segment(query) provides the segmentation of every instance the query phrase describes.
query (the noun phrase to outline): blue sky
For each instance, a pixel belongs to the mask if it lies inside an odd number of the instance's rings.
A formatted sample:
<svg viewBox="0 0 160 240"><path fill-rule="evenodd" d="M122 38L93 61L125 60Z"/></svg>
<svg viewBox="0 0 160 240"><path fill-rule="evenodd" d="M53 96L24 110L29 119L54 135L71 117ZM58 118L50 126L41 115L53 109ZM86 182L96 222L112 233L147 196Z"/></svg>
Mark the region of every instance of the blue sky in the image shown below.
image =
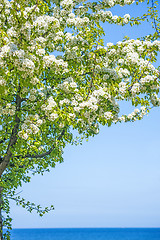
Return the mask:
<svg viewBox="0 0 160 240"><path fill-rule="evenodd" d="M27 199L43 206L54 204L55 210L46 215L42 218L35 213L30 214L20 207L18 207L13 203L11 203L11 214L13 218L13 227L19 228L74 227L160 227L160 126L159 122L160 116L160 108L154 108L143 120L132 123L125 123L113 125L110 128L106 127L101 127L99 135L89 139L89 143L84 141L82 146L67 146L64 153L64 162L61 164L57 164L56 168L52 169L50 173L45 173L44 176L33 176L30 184L24 184L21 195ZM123 27L104 24L106 32L105 41L115 42L123 39L125 35L135 38L146 33L148 34L152 31L147 23L139 27L136 26L131 30L129 26ZM147 4L143 3L137 7L133 5L129 7L116 7L113 13L122 15L129 12L132 15L141 15L145 10ZM123 108L128 111L128 107L125 103Z"/></svg>

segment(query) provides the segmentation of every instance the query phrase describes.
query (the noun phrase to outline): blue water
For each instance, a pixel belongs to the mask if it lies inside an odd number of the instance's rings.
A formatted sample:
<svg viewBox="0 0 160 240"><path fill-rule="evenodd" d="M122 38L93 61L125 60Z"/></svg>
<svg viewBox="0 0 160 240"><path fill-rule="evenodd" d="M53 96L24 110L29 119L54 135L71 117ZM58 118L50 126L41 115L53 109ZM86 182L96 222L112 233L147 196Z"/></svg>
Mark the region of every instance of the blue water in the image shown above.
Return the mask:
<svg viewBox="0 0 160 240"><path fill-rule="evenodd" d="M160 240L160 228L69 228L63 229L65 228L62 228L58 229L13 229L12 232L11 236L11 240Z"/></svg>

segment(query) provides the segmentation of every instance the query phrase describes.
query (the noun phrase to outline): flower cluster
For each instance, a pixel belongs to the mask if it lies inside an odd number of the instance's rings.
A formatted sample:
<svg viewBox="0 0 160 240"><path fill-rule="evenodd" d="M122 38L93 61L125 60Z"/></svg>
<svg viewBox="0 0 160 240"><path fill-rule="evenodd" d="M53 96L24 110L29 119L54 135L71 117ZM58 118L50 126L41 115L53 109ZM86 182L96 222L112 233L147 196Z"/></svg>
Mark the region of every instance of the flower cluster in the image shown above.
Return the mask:
<svg viewBox="0 0 160 240"><path fill-rule="evenodd" d="M44 56L43 59L44 63L44 67L51 67L53 64L54 66L58 71L60 68L65 69L68 67L67 61L66 63L63 59L55 59L57 58L53 55L48 55L50 56Z"/></svg>
<svg viewBox="0 0 160 240"><path fill-rule="evenodd" d="M5 106L6 107L2 109L2 113L3 115L7 115L14 116L16 111L16 107L10 103L6 103L8 104Z"/></svg>
<svg viewBox="0 0 160 240"><path fill-rule="evenodd" d="M27 140L29 136L33 134L34 135L35 135L40 131L39 127L44 123L44 120L40 119L39 115L37 114L33 115L30 115L26 117L21 127L21 131L18 132L18 136L23 139L26 140Z"/></svg>

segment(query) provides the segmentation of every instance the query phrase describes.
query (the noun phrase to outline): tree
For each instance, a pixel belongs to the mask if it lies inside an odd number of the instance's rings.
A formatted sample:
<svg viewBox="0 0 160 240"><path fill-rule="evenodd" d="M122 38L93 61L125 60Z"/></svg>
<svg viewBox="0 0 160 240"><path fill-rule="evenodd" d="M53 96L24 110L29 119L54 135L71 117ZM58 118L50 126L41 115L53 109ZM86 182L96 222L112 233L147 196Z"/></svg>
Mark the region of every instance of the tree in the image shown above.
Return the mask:
<svg viewBox="0 0 160 240"><path fill-rule="evenodd" d="M63 162L63 150L68 143L73 144L81 143L83 139L98 134L100 124L109 126L113 123L133 121L142 119L152 107L160 105L159 92L159 69L154 67L160 47L160 41L156 40L160 37L160 25L156 3L152 0L147 2L149 4L148 12L139 18L130 18L129 13L120 18L107 9L115 6L143 2L131 0L111 0L90 2L75 0L62 1L52 0L1 0L0 8L1 16L0 29L1 33L0 46L0 126L0 176L1 180L0 191L0 232L1 239L9 239L9 232L4 235L2 229L5 225L11 230L11 219L9 215L9 200L13 199L29 211L35 210L41 215L53 209L53 206L43 209L33 203L27 202L21 197L16 195L16 189L24 182L29 182L31 174L41 174L45 171L49 171L50 167L54 167L56 162ZM101 22L120 25L131 24L129 25L139 24L144 20L151 21L154 33L135 40L127 38L117 44L109 43L105 48L103 38L105 34ZM123 100L130 102L136 109L130 114L120 115L120 108L118 103Z"/></svg>

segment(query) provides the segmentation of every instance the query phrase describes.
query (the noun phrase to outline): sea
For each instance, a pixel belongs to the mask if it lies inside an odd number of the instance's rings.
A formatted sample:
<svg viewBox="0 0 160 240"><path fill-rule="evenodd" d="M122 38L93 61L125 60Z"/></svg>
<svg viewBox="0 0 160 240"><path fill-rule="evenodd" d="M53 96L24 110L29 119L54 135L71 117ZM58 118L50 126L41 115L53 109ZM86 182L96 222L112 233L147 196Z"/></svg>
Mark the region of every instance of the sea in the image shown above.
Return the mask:
<svg viewBox="0 0 160 240"><path fill-rule="evenodd" d="M13 229L11 235L11 240L160 240L160 228L48 228L44 229L37 228L39 229Z"/></svg>

